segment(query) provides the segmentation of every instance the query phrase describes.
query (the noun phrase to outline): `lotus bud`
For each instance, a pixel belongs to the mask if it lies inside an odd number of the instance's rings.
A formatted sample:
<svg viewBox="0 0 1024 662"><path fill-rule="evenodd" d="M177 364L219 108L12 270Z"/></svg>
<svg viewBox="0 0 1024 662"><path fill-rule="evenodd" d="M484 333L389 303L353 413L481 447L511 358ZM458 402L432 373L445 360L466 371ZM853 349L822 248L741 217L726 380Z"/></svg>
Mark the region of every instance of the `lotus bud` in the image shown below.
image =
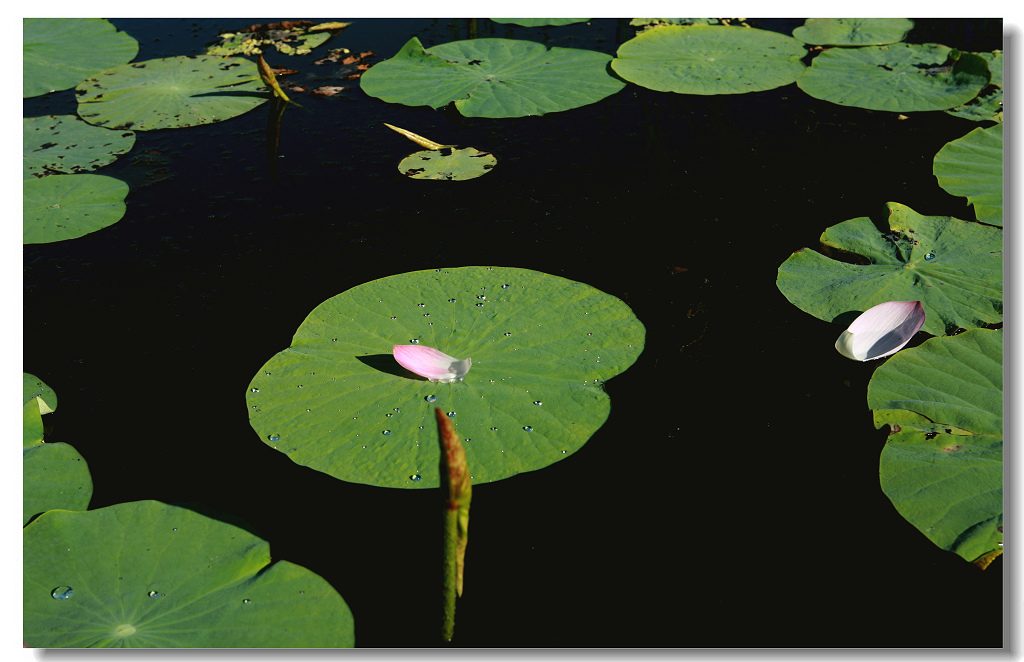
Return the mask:
<svg viewBox="0 0 1024 662"><path fill-rule="evenodd" d="M836 342L836 349L843 355L853 360L866 361L882 358L891 355L903 348L925 323L925 313L920 301L894 301L879 304L862 313L841 335Z"/></svg>
<svg viewBox="0 0 1024 662"><path fill-rule="evenodd" d="M471 366L471 358L459 360L434 348L420 345L394 345L393 354L397 362L406 369L433 382L444 383L452 383L463 380Z"/></svg>

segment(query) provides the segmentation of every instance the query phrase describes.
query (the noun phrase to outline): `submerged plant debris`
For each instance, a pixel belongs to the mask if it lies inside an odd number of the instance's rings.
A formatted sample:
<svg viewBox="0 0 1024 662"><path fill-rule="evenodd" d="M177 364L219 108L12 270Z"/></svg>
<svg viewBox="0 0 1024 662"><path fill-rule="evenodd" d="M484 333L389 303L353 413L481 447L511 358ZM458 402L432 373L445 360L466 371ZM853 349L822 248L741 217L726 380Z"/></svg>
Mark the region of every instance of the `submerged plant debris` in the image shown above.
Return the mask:
<svg viewBox="0 0 1024 662"><path fill-rule="evenodd" d="M350 24L341 22L331 22L315 24L311 21L287 21L275 23L251 25L236 32L221 33L218 40L207 45L206 53L210 55L256 55L271 47L286 55L300 55L308 53L314 48L321 45Z"/></svg>

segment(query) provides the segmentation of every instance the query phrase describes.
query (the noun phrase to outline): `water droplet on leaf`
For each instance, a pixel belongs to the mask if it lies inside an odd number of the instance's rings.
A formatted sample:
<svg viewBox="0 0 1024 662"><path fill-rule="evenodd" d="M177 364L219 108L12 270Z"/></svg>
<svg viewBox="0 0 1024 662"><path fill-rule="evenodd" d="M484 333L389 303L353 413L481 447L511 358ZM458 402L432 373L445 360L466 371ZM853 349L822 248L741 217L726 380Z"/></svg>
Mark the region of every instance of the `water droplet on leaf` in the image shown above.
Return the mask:
<svg viewBox="0 0 1024 662"><path fill-rule="evenodd" d="M280 438L281 438L279 434L272 434L268 436L268 440L272 442L276 442L280 440Z"/></svg>
<svg viewBox="0 0 1024 662"><path fill-rule="evenodd" d="M456 416L456 412L455 411L451 411L447 413L448 417L453 418Z"/></svg>
<svg viewBox="0 0 1024 662"><path fill-rule="evenodd" d="M524 428L523 429L528 432L532 432L533 430L534 429L530 426L524 426Z"/></svg>
<svg viewBox="0 0 1024 662"><path fill-rule="evenodd" d="M383 430L382 433L383 435L387 436L391 434L391 431L389 430Z"/></svg>
<svg viewBox="0 0 1024 662"><path fill-rule="evenodd" d="M51 598L58 600L66 600L73 596L73 589L69 586L60 586L55 588L51 592Z"/></svg>
<svg viewBox="0 0 1024 662"><path fill-rule="evenodd" d="M426 401L431 403L436 401L437 399L436 395L429 395L425 397Z"/></svg>
<svg viewBox="0 0 1024 662"><path fill-rule="evenodd" d="M418 474L414 474L409 477L411 481L417 482L421 480L421 476Z"/></svg>
<svg viewBox="0 0 1024 662"><path fill-rule="evenodd" d="M925 260L932 260L936 257L934 253L933 252L929 252L929 253L925 255Z"/></svg>

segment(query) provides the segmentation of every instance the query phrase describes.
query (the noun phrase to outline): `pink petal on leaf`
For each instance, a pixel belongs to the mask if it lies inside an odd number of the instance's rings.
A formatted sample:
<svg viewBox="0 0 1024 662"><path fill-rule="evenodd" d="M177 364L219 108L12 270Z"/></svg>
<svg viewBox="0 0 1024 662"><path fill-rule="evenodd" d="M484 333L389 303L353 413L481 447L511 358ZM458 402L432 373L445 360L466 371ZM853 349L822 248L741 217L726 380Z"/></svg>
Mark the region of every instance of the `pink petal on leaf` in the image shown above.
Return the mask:
<svg viewBox="0 0 1024 662"><path fill-rule="evenodd" d="M894 301L876 305L858 316L836 342L836 349L845 356L853 360L868 361L888 356L903 348L925 323L925 313L920 301L905 302Z"/></svg>
<svg viewBox="0 0 1024 662"><path fill-rule="evenodd" d="M434 348L420 345L394 345L393 354L397 362L408 370L433 382L450 383L463 380L471 365L471 358L459 360L444 353Z"/></svg>

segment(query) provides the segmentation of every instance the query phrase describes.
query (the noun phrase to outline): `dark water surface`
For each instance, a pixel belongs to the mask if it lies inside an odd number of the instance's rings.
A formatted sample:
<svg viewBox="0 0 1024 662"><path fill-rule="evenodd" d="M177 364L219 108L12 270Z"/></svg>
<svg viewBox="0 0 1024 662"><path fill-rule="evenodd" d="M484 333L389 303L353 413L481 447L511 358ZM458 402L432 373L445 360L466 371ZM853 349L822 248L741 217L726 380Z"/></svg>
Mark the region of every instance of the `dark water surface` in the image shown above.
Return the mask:
<svg viewBox="0 0 1024 662"><path fill-rule="evenodd" d="M942 113L891 114L841 107L810 98L793 85L749 95L697 97L654 92L632 85L600 103L561 113L518 119L466 119L455 111L399 106L365 96L356 83L337 97L293 96L305 108L285 112L274 178L265 149L268 106L212 126L139 133L133 152L100 172L131 183L124 220L80 239L24 248L25 330L24 368L54 388L61 401L47 439L71 443L87 460L96 486L91 509L139 499L187 502L237 518L271 542L272 555L311 568L338 589L355 613L357 646L430 647L438 637L438 494L348 484L298 465L263 443L248 424L244 393L251 378L319 303L355 285L397 273L441 267L496 265L535 269L593 285L626 301L647 328L647 347L634 366L608 383L612 415L581 451L543 470L475 487L464 593L458 607L455 645L474 647L996 647L1002 644L1002 558L983 571L936 547L899 515L878 487L878 461L886 430L874 430L866 403L866 385L877 364L845 360L832 347L842 328L813 318L790 304L775 287L776 269L796 248L813 247L825 228L852 217L882 215L886 201L902 202L922 214L974 218L970 208L938 187L930 168L939 147L977 125ZM268 63L300 70L294 80L331 70L311 64L332 47L390 57L414 34L427 46L469 37L469 20L355 19L352 26L308 56L267 55ZM494 152L499 165L483 178L464 182L419 182L399 175L396 164L416 147L382 126L385 121L434 139ZM198 52L220 32L277 19L114 20L141 43L136 61ZM614 53L633 30L611 18L569 27L527 29L477 20L476 33ZM978 51L1002 48L1000 21L919 20L907 40ZM25 101L25 116L74 113L73 91ZM802 20L751 20L752 25L789 34Z"/></svg>

